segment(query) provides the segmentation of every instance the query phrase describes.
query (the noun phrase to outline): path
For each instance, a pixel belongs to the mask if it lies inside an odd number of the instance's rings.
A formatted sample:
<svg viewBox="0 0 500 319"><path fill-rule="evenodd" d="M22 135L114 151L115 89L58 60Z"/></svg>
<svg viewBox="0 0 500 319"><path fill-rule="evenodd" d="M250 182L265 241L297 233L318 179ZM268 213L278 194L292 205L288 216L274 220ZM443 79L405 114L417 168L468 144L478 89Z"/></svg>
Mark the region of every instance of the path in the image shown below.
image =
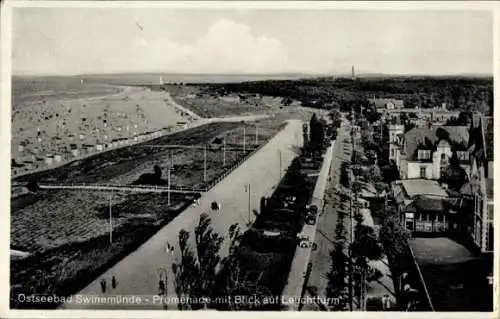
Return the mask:
<svg viewBox="0 0 500 319"><path fill-rule="evenodd" d="M114 274L119 282L116 289L112 291L108 289L104 296L128 295L141 296L144 305L108 304L91 303L85 305L77 303L78 298L72 298L73 302L65 304L62 308L71 309L161 309L164 307L159 302L153 303L153 297L158 291L159 276L162 268L168 271L168 297L172 298L176 297L172 280L171 263L179 258L178 236L179 230L184 229L192 233L199 220L200 213L210 212L210 205L214 200L222 204L222 212L211 212L212 224L215 231L226 236L229 226L239 222L243 232L248 219L248 195L245 191L245 185L249 183L252 185L251 209L258 209L261 197L271 195L280 178L279 165L279 149L282 155L282 167L284 171L296 156L295 150L297 145L301 145L301 134L294 134L302 131L302 121L292 120L289 124L258 152L253 155L201 198L199 206L188 208L163 228L144 244L113 267L100 276L80 292L77 296L102 296L100 282L103 277L109 281ZM165 253L166 242L175 246L175 256L170 256ZM222 257L227 256L228 243L226 239L220 253ZM173 300L169 305L169 309L177 310L176 304Z"/></svg>
<svg viewBox="0 0 500 319"><path fill-rule="evenodd" d="M203 118L190 110L179 104L174 100L169 92L166 92L165 97L166 95L167 100L166 102L170 105L184 113L188 114L193 120L202 120Z"/></svg>

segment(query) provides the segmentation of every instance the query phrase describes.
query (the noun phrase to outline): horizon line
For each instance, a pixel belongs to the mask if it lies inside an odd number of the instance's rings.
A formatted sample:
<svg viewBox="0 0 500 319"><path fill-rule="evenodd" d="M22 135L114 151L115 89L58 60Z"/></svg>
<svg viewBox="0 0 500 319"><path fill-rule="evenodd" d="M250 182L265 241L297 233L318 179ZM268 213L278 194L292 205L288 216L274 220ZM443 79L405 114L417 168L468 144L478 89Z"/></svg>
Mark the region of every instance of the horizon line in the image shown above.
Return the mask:
<svg viewBox="0 0 500 319"><path fill-rule="evenodd" d="M118 75L168 75L201 76L271 76L294 75L321 77L352 77L352 74L346 73L321 73L311 72L289 71L266 73L244 72L223 72L219 73L189 72L172 72L150 71L124 71L122 72L87 73L64 74L34 73L16 73L12 72L11 77L17 76L22 77L72 77ZM438 73L432 74L420 73L394 73L372 72L363 72L361 73L356 73L355 78L366 76L371 76L375 75L380 76L424 76L428 77L451 76L467 76L494 77L494 73L472 73Z"/></svg>

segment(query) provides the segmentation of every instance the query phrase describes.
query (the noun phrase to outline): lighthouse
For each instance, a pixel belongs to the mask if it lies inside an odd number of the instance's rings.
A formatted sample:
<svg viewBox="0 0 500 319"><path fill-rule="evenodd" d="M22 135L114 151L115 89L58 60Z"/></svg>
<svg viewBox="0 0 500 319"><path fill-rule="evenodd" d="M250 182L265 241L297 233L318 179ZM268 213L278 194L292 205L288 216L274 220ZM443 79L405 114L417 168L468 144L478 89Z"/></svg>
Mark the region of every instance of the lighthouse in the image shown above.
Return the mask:
<svg viewBox="0 0 500 319"><path fill-rule="evenodd" d="M351 69L352 75L351 73L352 79L353 80L357 79L356 78L355 72L355 68L353 64L352 66L352 71Z"/></svg>

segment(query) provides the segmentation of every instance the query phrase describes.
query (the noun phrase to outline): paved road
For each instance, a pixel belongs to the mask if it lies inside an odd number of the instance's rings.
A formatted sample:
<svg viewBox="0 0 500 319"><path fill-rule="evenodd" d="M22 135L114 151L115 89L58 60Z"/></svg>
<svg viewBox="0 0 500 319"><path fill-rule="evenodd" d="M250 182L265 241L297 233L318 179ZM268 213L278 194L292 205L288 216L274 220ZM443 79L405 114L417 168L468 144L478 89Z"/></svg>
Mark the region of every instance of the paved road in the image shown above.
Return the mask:
<svg viewBox="0 0 500 319"><path fill-rule="evenodd" d="M317 227L315 239L317 246L317 250L311 253L312 270L308 281L307 286L312 287L317 291L317 295L321 297L326 297L326 288L328 283L326 277L326 273L330 272L331 262L330 252L334 246L335 231L338 215L336 209L332 207L328 199L325 199L325 206L323 214L320 215L317 223ZM339 185L340 169L342 160L350 158L345 153L343 140L350 135L346 126L342 126L338 131L337 138L333 152L334 156L330 170L331 181L327 187L327 193ZM320 310L318 305L307 303L302 308L303 311Z"/></svg>
<svg viewBox="0 0 500 319"><path fill-rule="evenodd" d="M192 233L199 220L200 213L210 212L210 205L213 200L222 203L222 212L211 212L212 224L215 231L226 236L229 226L234 223L240 223L243 231L248 220L248 193L245 193L245 185L249 183L252 185L251 209L259 209L261 196L270 196L280 179L279 164L279 150L281 150L282 169L286 169L296 155L294 151L296 145L301 145L302 134L295 134L302 131L302 121L293 120L265 146L203 196L198 207L189 207L139 248L106 272L72 298L73 302L65 304L63 308L72 309L162 309L161 303L152 304L152 296L158 292L158 284L161 268L167 269L168 275L168 297L175 297L174 288L172 281L171 263L179 258L178 236L179 230L184 229ZM99 304L93 303L85 305L76 303L78 295L83 296L109 296L120 295L149 296L142 300L149 304L142 307L136 304L129 306L125 304ZM117 278L118 286L113 291L109 291L109 280L114 274ZM105 294L101 294L100 281L104 278L108 280L108 289ZM165 254L166 242L175 246L174 256ZM228 241L226 240L221 251L222 256L227 255ZM176 303L171 302L168 309L177 310Z"/></svg>
<svg viewBox="0 0 500 319"><path fill-rule="evenodd" d="M310 260L312 248L303 248L297 247L291 267L287 283L283 291L282 296L287 299L291 297L297 300L301 297L302 290L304 282L308 264ZM327 183L333 156L334 143L333 142L325 154L324 159L316 184L311 202L312 205L316 205L318 209L318 215L321 214L323 207L325 189ZM315 242L316 230L318 223L319 216L317 216L315 225L311 225L305 224L302 229L301 235L309 237L311 242ZM299 303L287 303L288 310L298 310Z"/></svg>

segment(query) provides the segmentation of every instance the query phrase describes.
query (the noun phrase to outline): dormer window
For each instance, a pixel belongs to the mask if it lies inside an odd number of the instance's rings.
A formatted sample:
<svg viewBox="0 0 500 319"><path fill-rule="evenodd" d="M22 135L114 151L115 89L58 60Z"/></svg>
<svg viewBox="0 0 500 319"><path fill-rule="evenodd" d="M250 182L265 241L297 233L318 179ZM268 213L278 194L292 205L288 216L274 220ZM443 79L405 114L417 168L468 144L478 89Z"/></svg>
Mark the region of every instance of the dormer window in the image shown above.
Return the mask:
<svg viewBox="0 0 500 319"><path fill-rule="evenodd" d="M426 160L431 159L431 151L429 150L418 150L418 159L421 160Z"/></svg>
<svg viewBox="0 0 500 319"><path fill-rule="evenodd" d="M457 151L457 158L462 161L466 161L469 160L469 153L466 151Z"/></svg>

